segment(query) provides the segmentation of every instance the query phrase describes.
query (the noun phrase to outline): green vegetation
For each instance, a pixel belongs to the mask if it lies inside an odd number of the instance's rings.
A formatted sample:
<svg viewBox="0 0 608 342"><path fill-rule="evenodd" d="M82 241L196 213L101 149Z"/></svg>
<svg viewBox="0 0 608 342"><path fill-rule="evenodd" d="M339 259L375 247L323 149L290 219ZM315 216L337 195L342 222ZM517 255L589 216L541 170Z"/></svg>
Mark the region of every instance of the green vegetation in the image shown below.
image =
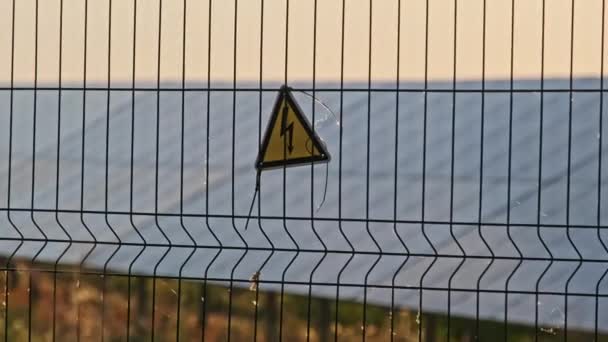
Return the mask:
<svg viewBox="0 0 608 342"><path fill-rule="evenodd" d="M337 329L340 342L360 339L362 332L363 305L345 299L339 302L338 323L335 322L336 308L334 300L314 298L309 302L307 296L284 295L281 320L281 299L280 294L264 291L264 284L259 284L259 291L243 288L229 288L227 283L220 284L195 281L132 276L106 276L77 273L75 268L60 268L61 272L54 274L52 266L39 264L32 268L26 262L18 262L15 267L18 271L0 271L0 289L9 293L8 299L0 292L5 309L0 311L0 339L8 333L8 341L25 341L30 333L33 341L51 341L54 333L56 341L76 341L79 334L81 341L99 341L103 333L105 341L126 341L129 335L129 341L150 341L153 333L155 341L175 341L179 330L179 338L183 341L200 341L204 330L205 341L223 341L227 338L229 317L231 338L235 341L253 341L255 335L259 341L278 340L279 332L285 341L305 341L309 330L311 341L333 341ZM366 333L369 341L390 341L391 314L394 326L394 341L417 341L421 320L423 341L446 341L447 319L445 315L424 314L419 318L416 312L401 309L391 313L388 308L372 305L366 305ZM452 317L450 321L451 331L450 341L475 341L475 320ZM479 325L480 341L504 340L505 326L499 322L481 321ZM534 329L526 326L508 325L508 341L534 341ZM563 341L563 330L543 329L538 331L540 341ZM569 331L568 336L569 341L593 341L592 333ZM178 297L180 299L178 323ZM201 326L205 315L205 328Z"/></svg>

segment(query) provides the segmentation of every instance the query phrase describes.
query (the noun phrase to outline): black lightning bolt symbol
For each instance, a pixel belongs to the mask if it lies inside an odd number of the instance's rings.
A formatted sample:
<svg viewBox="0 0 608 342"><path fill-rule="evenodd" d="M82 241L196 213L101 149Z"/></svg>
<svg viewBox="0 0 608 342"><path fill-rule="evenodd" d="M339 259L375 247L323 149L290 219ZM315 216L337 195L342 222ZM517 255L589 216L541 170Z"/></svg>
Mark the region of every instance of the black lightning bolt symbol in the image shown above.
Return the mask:
<svg viewBox="0 0 608 342"><path fill-rule="evenodd" d="M283 137L287 131L288 135L288 140L289 140L287 148L290 154L292 153L294 148L293 143L293 122L289 123L287 126L288 107L286 104L283 108L282 118L281 125L281 129L280 136Z"/></svg>

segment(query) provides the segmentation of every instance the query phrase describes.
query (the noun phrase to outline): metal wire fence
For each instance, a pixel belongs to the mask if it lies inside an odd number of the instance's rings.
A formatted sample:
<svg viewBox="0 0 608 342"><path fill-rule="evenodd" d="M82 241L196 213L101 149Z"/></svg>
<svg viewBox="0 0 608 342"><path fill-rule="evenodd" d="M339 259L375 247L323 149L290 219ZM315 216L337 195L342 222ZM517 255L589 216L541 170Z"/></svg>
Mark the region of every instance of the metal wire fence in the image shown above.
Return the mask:
<svg viewBox="0 0 608 342"><path fill-rule="evenodd" d="M604 82L605 0L466 0L318 1L262 0L250 1L188 0L178 1L0 0L0 144L2 165L0 249L3 261L3 340L344 340L449 341L608 340L608 256L604 172ZM282 155L271 170L255 170L273 138L273 122L281 122ZM303 146L310 157L295 167L287 159L299 134L310 134ZM287 126L288 108L279 109L287 93L301 126Z"/></svg>

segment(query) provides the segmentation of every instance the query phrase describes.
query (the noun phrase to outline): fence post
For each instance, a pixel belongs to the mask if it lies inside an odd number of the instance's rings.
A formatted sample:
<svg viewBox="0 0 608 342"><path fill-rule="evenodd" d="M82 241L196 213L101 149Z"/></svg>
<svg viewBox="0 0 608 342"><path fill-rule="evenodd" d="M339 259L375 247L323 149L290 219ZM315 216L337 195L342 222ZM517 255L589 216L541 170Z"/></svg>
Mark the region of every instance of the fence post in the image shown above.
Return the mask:
<svg viewBox="0 0 608 342"><path fill-rule="evenodd" d="M272 292L267 292L267 301L266 306L267 306L265 318L265 323L266 327L265 327L267 339L269 341L278 341L277 328L276 330L278 316L277 313L277 301L276 297L277 297L276 293Z"/></svg>
<svg viewBox="0 0 608 342"><path fill-rule="evenodd" d="M322 342L329 342L330 338L329 337L330 333L329 329L330 315L330 304L329 300L325 298L319 299L320 304L319 322L318 320L319 326L318 325L319 341Z"/></svg>
<svg viewBox="0 0 608 342"><path fill-rule="evenodd" d="M435 337L436 327L436 321L433 315L428 315L425 320L425 327L426 325L424 341L428 342L432 342L436 341L436 335Z"/></svg>

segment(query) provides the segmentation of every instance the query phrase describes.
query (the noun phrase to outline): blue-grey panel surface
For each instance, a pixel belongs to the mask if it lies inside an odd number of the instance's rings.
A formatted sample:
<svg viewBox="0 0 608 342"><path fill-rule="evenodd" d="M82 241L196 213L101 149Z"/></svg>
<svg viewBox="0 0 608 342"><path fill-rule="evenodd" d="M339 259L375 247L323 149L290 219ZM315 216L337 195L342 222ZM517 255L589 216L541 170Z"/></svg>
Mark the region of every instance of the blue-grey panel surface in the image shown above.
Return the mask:
<svg viewBox="0 0 608 342"><path fill-rule="evenodd" d="M84 264L124 272L200 277L248 279L269 257L271 243L276 249L261 271L261 280L382 285L396 284L395 304L417 310L422 286L424 311L447 312L447 287L452 289L451 314L474 317L478 287L481 317L503 321L506 298L510 321L533 325L536 305L541 326L563 328L567 300L570 327L594 328L596 291L608 295L608 280L598 281L608 267L607 232L596 228L607 220L605 171L599 179L598 161L606 171L606 138L600 141L600 92L515 92L427 92L344 92L341 100L339 90L317 92L318 103L302 92L293 93L332 155L331 163L266 171L261 176L260 202L246 232L244 226L256 180L254 164L260 135L267 122L276 92L244 91L185 92L173 91L62 91L50 90L38 91L35 117L32 90L17 90L12 93L0 90L0 170L1 236L27 239L15 255L32 258L43 247L44 239L77 240L60 259L62 263L79 263L91 251L93 240L152 244L137 258L141 246L125 244L97 244ZM54 262L68 246L66 242L49 242L37 258ZM369 302L388 305L391 299L386 290L371 287L366 290ZM339 296L363 300L363 287L344 286ZM335 297L336 286L313 286L314 295ZM485 86L508 90L508 82L492 81ZM600 297L600 317L608 316L608 303ZM17 243L2 243L3 255L12 253ZM285 290L301 293L308 288L287 284ZM597 85L596 79L582 80L577 85ZM199 246L224 248L192 248L189 234ZM273 290L280 284L262 284L262 289ZM534 291L545 292L535 304ZM351 245L358 252L349 263ZM577 295L565 297L557 294L566 291ZM518 82L536 87L536 81ZM446 84L430 84L429 88L440 88ZM169 244L174 245L160 262ZM545 81L548 90L554 81ZM191 251L195 254L184 264Z"/></svg>

